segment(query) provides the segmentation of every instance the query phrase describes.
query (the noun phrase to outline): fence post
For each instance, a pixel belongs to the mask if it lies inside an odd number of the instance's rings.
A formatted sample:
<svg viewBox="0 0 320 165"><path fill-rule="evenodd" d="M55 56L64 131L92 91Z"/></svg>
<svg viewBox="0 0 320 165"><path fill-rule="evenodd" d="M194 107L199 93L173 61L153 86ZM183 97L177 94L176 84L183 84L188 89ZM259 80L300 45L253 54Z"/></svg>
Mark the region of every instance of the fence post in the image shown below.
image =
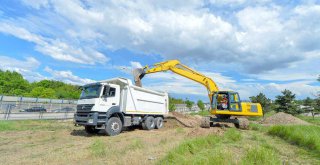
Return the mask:
<svg viewBox="0 0 320 165"><path fill-rule="evenodd" d="M21 109L22 101L23 101L23 97L21 95L19 102L19 106L17 108Z"/></svg>
<svg viewBox="0 0 320 165"><path fill-rule="evenodd" d="M11 114L11 110L14 105L13 104L9 104L8 103L7 108L5 116L5 120L9 120L10 114Z"/></svg>
<svg viewBox="0 0 320 165"><path fill-rule="evenodd" d="M51 113L52 107L52 99L50 99L50 106L49 110Z"/></svg>
<svg viewBox="0 0 320 165"><path fill-rule="evenodd" d="M2 110L2 104L3 96L1 96L0 103L0 110Z"/></svg>

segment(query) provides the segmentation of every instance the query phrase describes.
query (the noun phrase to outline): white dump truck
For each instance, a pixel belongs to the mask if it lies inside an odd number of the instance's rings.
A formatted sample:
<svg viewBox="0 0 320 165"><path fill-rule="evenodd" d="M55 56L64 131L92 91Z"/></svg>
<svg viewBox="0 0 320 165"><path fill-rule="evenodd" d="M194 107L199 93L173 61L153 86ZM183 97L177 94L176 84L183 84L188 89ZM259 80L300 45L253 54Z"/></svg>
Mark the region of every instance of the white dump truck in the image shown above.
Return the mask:
<svg viewBox="0 0 320 165"><path fill-rule="evenodd" d="M112 136L119 134L125 126L126 127L136 125L141 125L143 129L147 130L163 128L163 121L164 117L168 112L168 94L164 92L159 92L135 86L130 79L122 78L116 78L89 84L83 86L82 92L77 104L77 110L74 116L74 121L76 125L84 126L87 133L92 134L96 133L103 129L104 129L107 135Z"/></svg>

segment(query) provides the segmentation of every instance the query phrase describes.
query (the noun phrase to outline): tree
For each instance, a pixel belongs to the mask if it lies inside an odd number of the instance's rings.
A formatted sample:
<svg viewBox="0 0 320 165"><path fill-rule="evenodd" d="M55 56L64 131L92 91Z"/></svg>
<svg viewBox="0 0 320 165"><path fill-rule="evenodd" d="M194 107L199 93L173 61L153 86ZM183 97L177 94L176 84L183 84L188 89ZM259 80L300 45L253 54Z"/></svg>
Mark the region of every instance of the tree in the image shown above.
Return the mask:
<svg viewBox="0 0 320 165"><path fill-rule="evenodd" d="M75 85L67 84L63 82L54 80L42 80L38 82L29 83L27 80L25 80L21 74L17 72L5 71L0 70L0 94L5 95L21 96L42 97L49 98L72 99L78 99L80 95L81 91L80 87Z"/></svg>
<svg viewBox="0 0 320 165"><path fill-rule="evenodd" d="M304 100L303 101L303 105L306 106L312 106L313 100L309 97L308 97Z"/></svg>
<svg viewBox="0 0 320 165"><path fill-rule="evenodd" d="M203 100L198 100L197 102L197 106L201 109L199 110L203 110L201 111L205 110L205 107L203 102L201 101Z"/></svg>
<svg viewBox="0 0 320 165"><path fill-rule="evenodd" d="M50 88L41 87L37 87L33 89L32 90L29 95L29 96L33 97L46 98L56 98L55 96L55 92L54 90Z"/></svg>
<svg viewBox="0 0 320 165"><path fill-rule="evenodd" d="M5 71L5 72L0 70L0 94L11 95L19 96L30 91L30 85L28 81L24 79L23 80L23 76L17 72L13 71L14 72L9 71Z"/></svg>
<svg viewBox="0 0 320 165"><path fill-rule="evenodd" d="M283 112L288 113L294 115L298 114L299 112L295 103L295 94L293 94L290 90L284 89L286 90L282 91L282 95L280 95L276 96L275 104L276 102L277 107L274 109L278 112Z"/></svg>
<svg viewBox="0 0 320 165"><path fill-rule="evenodd" d="M187 109L188 107L190 111L193 105L195 103L189 100L187 98L185 102L187 107Z"/></svg>
<svg viewBox="0 0 320 165"><path fill-rule="evenodd" d="M263 115L271 110L270 106L271 104L271 100L264 95L263 93L260 93L256 96L254 96L250 97L251 102L256 103L260 103L263 109Z"/></svg>
<svg viewBox="0 0 320 165"><path fill-rule="evenodd" d="M171 112L176 110L176 108L174 98L169 96L169 111Z"/></svg>

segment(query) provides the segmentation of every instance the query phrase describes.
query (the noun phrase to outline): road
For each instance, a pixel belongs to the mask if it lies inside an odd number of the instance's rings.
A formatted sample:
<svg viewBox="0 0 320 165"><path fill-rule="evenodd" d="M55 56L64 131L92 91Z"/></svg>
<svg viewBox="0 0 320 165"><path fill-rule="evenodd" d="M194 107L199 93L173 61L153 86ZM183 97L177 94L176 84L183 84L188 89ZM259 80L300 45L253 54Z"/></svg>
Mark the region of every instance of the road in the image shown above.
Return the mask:
<svg viewBox="0 0 320 165"><path fill-rule="evenodd" d="M69 119L73 118L74 114L73 112L66 113L64 112L58 113L48 112L44 113L32 112L21 112L17 113L9 113L11 114L1 113L0 116L0 120L17 120L34 119Z"/></svg>

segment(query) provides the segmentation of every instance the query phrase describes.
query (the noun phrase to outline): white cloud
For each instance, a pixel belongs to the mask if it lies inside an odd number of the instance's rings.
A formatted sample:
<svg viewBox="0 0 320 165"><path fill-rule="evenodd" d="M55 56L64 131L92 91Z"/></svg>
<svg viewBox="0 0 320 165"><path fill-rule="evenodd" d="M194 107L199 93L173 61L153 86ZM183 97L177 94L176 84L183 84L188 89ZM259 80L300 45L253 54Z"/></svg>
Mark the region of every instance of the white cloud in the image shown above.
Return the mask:
<svg viewBox="0 0 320 165"><path fill-rule="evenodd" d="M89 79L85 78L81 78L75 75L70 71L62 71L54 70L49 67L45 67L45 71L51 74L51 79L53 79L65 82L66 83L74 84L78 85L82 85L94 82L96 81Z"/></svg>
<svg viewBox="0 0 320 165"><path fill-rule="evenodd" d="M38 46L37 50L45 54L51 54L53 58L86 63L105 62L109 60L96 50L108 48L114 50L124 48L148 54L160 54L166 59L177 58L189 64L196 63L200 65L218 64L232 70L228 66L236 66L233 70L240 70L241 72L257 74L287 67L295 62L303 60L308 52L320 49L317 41L320 39L317 22L320 18L319 5L298 4L294 6L282 6L268 0L262 1L225 0L221 1L197 1L193 0L181 2L169 1L162 1L154 2L142 0L134 1L67 1L58 0L54 1L40 1L34 4L37 9L41 6L45 14L41 15L35 15L27 17L30 21L21 21L25 24L14 23L22 27L28 27L28 30L33 29L33 34L42 34L44 29L32 27L41 25L50 30L49 36L60 38ZM233 5L238 7L231 12L229 8L223 9L231 15L224 16L222 11L210 10L223 5ZM33 23L36 22L47 22L48 18L58 23ZM33 4L26 0L27 5Z"/></svg>
<svg viewBox="0 0 320 165"><path fill-rule="evenodd" d="M52 39L44 37L40 35L34 34L23 28L10 24L11 23L0 22L0 32L12 35L18 38L32 42L36 44L35 49L43 54L48 55L55 59L64 61L68 61L78 63L87 64L104 63L109 60L108 58L101 53L89 47L85 47L83 48L79 47L75 47L58 39Z"/></svg>
<svg viewBox="0 0 320 165"><path fill-rule="evenodd" d="M1 61L0 65L0 69L4 71L7 70L11 71L15 71L23 75L24 78L30 81L38 81L44 79L45 79L45 77L34 71L40 66L40 62L34 58L32 57L26 57L25 60L20 60L6 56L0 56L0 61Z"/></svg>
<svg viewBox="0 0 320 165"><path fill-rule="evenodd" d="M42 7L48 7L49 2L47 1L49 0L22 0L23 3L28 6L32 7L36 9L40 9Z"/></svg>
<svg viewBox="0 0 320 165"><path fill-rule="evenodd" d="M107 62L108 58L96 50L116 50L124 48L136 52L147 54L159 54L165 59L178 59L190 66L194 65L205 70L211 70L207 74L213 77L222 88L238 90L246 97L254 94L259 91L264 91L272 97L287 86L302 96L319 88L310 84L318 74L320 59L320 35L319 31L320 5L310 2L306 3L302 2L292 5L280 4L269 0L261 1L224 0L220 1L199 1L193 0L180 2L174 1L148 1L144 0L132 1L59 1L40 1L30 6L41 11L42 14L29 13L25 18L0 19L0 31L34 43L38 51L59 60L73 61L79 63L94 64ZM165 89L175 92L201 94L206 93L204 88L190 81L169 74L156 74L155 81L151 81L154 88ZM235 72L242 75L246 78L257 80L257 82L248 81L241 83L234 79L223 75L221 71ZM131 63L131 67L122 66L114 68L122 70L129 74L132 68L138 66L138 63ZM259 80L275 81L277 83L259 83ZM156 82L168 77L169 81Z"/></svg>

